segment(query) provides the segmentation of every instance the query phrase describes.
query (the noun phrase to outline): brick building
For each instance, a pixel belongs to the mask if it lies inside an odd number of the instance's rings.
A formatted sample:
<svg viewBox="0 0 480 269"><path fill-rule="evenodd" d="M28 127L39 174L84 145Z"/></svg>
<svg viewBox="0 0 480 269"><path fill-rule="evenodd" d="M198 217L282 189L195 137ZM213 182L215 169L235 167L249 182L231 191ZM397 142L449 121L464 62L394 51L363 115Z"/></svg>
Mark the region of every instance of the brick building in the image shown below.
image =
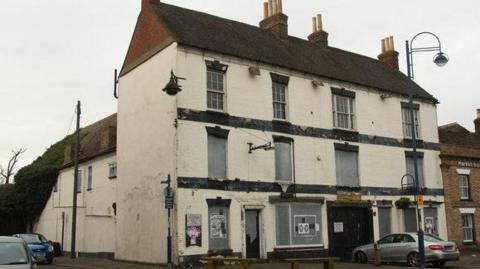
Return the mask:
<svg viewBox="0 0 480 269"><path fill-rule="evenodd" d="M439 136L441 144L441 159L442 163L441 167L443 178L445 197L448 235L449 239L455 241L462 249L477 248L480 237L480 110L479 108L475 122L475 130L474 134L457 123L450 124L439 127Z"/></svg>

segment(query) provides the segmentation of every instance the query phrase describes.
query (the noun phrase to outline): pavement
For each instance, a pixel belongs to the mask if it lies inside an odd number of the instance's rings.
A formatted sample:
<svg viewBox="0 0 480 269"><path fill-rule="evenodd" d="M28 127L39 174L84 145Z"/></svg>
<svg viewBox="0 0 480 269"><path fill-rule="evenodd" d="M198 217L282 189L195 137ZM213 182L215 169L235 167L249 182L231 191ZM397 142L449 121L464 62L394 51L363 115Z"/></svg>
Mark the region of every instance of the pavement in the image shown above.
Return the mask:
<svg viewBox="0 0 480 269"><path fill-rule="evenodd" d="M66 257L60 257L55 259L53 265L39 265L38 269L66 269L70 268L85 269L160 269L166 269L166 267L155 265L150 265L130 263L115 261L106 259L84 258L80 258L73 260ZM456 269L480 269L480 256L472 255L463 256L461 260L457 262L450 262L443 268ZM376 268L393 269L408 269L409 267L401 265L384 265L381 267L377 267L371 264L336 263L336 269L372 269ZM289 264L283 263L269 263L265 264L252 265L250 269L290 269ZM317 269L322 268L322 265L316 264L302 264L300 269ZM219 268L226 269L240 269L240 266L219 267Z"/></svg>

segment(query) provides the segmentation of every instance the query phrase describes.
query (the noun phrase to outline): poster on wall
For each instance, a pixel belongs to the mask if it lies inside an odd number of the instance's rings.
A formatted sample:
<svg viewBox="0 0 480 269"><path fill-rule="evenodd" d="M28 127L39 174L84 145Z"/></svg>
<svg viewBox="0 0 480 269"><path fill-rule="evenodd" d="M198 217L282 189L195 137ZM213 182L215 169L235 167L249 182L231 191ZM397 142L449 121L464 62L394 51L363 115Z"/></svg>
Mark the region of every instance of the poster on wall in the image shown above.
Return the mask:
<svg viewBox="0 0 480 269"><path fill-rule="evenodd" d="M186 247L197 246L201 246L202 244L202 235L201 218L201 214L187 214L186 217Z"/></svg>
<svg viewBox="0 0 480 269"><path fill-rule="evenodd" d="M433 217L426 217L425 220L425 232L429 234L439 235L438 234L438 233L435 220Z"/></svg>
<svg viewBox="0 0 480 269"><path fill-rule="evenodd" d="M223 239L227 237L226 230L226 216L222 214L211 214L210 217L210 238L219 239Z"/></svg>

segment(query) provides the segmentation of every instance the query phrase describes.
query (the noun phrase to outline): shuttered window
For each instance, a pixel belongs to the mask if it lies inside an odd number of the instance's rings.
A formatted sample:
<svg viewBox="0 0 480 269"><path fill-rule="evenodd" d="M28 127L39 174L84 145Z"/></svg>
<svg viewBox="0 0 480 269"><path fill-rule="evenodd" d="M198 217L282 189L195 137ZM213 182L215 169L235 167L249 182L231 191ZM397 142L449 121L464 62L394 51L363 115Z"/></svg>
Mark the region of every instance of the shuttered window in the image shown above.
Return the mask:
<svg viewBox="0 0 480 269"><path fill-rule="evenodd" d="M389 207L379 207L378 209L379 223L379 228L380 236L381 238L391 233L391 208Z"/></svg>
<svg viewBox="0 0 480 269"><path fill-rule="evenodd" d="M413 187L415 187L415 185L413 181L414 176L415 178L414 161L414 157L412 156L406 156L406 173L412 177L408 176L408 184ZM423 158L420 154L417 158L418 174L418 179L420 188L426 187L425 186L424 179L424 175Z"/></svg>
<svg viewBox="0 0 480 269"><path fill-rule="evenodd" d="M408 209L404 209L404 218L405 232L416 232L417 230L417 214L416 209L412 208L406 208Z"/></svg>
<svg viewBox="0 0 480 269"><path fill-rule="evenodd" d="M292 181L293 177L292 144L294 142L284 141L275 141L275 172L276 170L275 176L276 180L281 181Z"/></svg>
<svg viewBox="0 0 480 269"><path fill-rule="evenodd" d="M339 186L360 187L359 182L358 159L358 152L341 150L342 149L336 149L335 152L336 176L337 180L337 185Z"/></svg>
<svg viewBox="0 0 480 269"><path fill-rule="evenodd" d="M297 203L295 204L285 204L276 206L276 238L277 246L289 246L312 245L317 245L322 244L321 219L321 205L313 204L303 204Z"/></svg>
<svg viewBox="0 0 480 269"><path fill-rule="evenodd" d="M208 135L208 174L209 178L223 179L227 179L227 139L219 137L212 135Z"/></svg>

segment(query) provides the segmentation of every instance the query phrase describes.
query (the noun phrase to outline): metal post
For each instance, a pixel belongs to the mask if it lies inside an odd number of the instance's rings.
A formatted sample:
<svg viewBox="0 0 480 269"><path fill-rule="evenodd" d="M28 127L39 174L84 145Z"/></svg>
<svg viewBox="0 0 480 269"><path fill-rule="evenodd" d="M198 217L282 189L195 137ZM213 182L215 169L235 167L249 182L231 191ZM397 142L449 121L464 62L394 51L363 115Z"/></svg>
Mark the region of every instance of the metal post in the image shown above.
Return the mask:
<svg viewBox="0 0 480 269"><path fill-rule="evenodd" d="M72 228L71 235L72 233L71 242L71 257L72 259L76 258L76 229L77 207L77 193L78 171L79 160L80 146L80 126L81 104L78 100L76 110L77 114L76 131L75 152L74 163L74 171L73 194L72 217Z"/></svg>
<svg viewBox="0 0 480 269"><path fill-rule="evenodd" d="M171 188L171 177L169 173L167 181L163 181L162 184L167 184L167 187L165 197L165 208L167 208L168 214L168 224L167 245L167 268L169 269L173 268L172 257L172 246L171 225L171 210L173 206L173 201L168 200L173 199L173 194Z"/></svg>
<svg viewBox="0 0 480 269"><path fill-rule="evenodd" d="M409 111L412 122L412 146L414 166L415 199L420 195L420 184L418 178L417 138L416 135L416 121L414 107L413 105L414 93L413 87L411 87L411 81L413 80L412 73L412 54L410 50L409 42L407 40L406 43L407 69L409 80L407 83L407 89L409 97ZM417 202L416 206L418 231L418 244L420 259L420 266L422 269L425 268L425 256L424 235L422 222L422 218L421 209Z"/></svg>

